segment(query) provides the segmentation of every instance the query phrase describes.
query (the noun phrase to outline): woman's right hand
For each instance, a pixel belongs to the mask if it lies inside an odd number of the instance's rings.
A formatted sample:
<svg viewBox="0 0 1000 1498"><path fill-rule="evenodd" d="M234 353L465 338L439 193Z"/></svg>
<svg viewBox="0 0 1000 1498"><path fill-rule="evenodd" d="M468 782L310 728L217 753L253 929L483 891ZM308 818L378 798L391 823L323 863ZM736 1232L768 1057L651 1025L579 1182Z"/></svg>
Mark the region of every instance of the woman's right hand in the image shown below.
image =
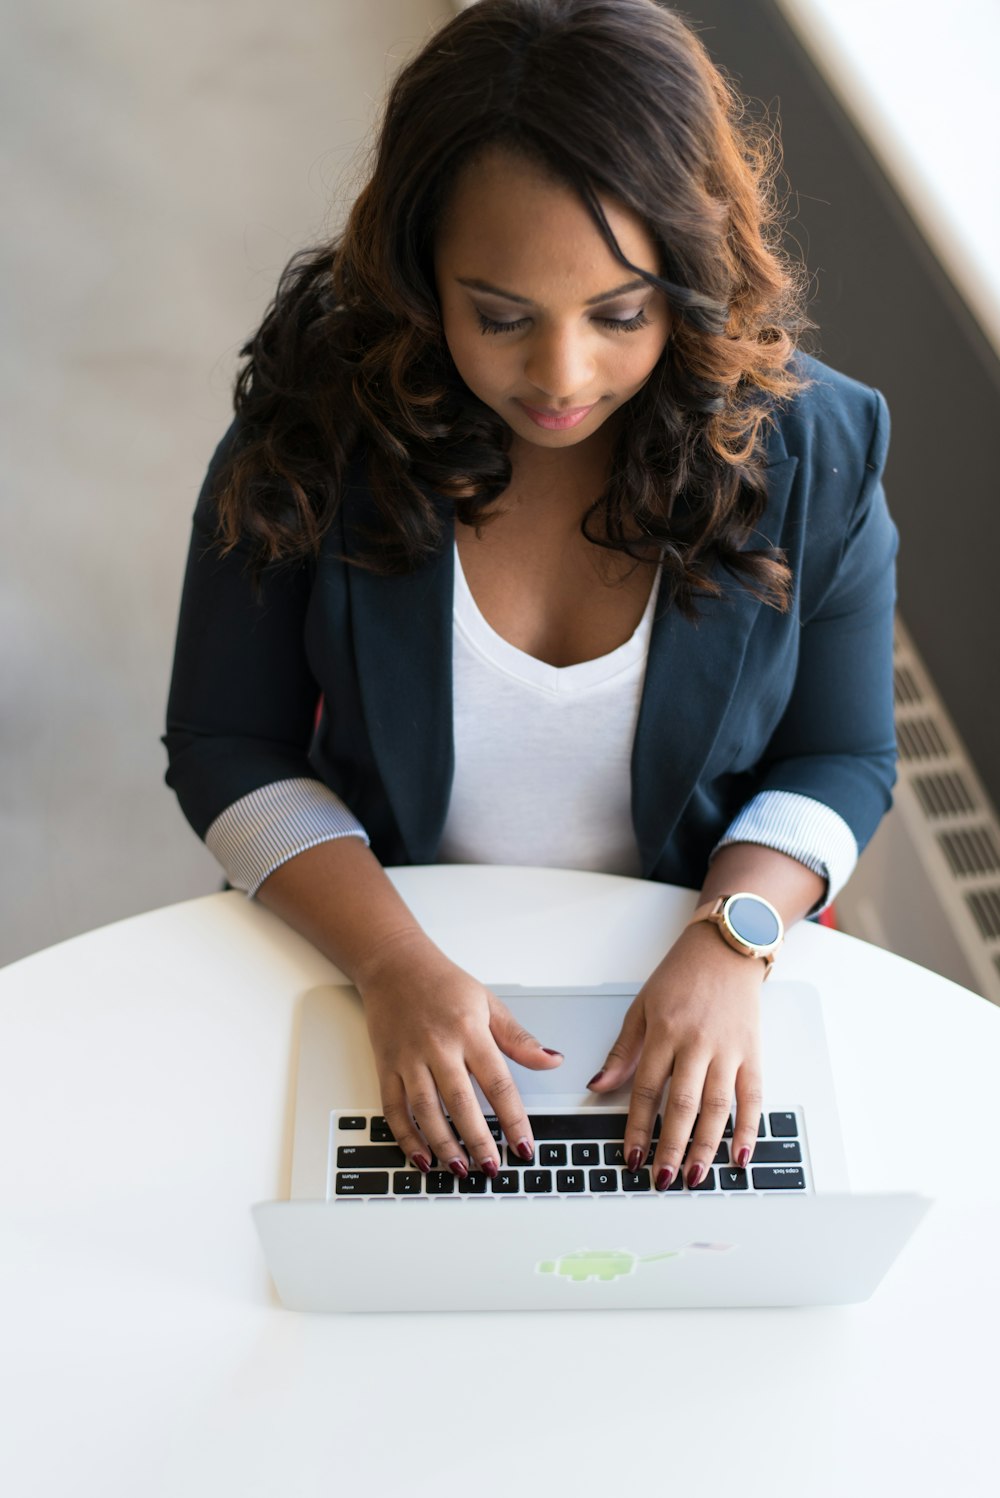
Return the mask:
<svg viewBox="0 0 1000 1498"><path fill-rule="evenodd" d="M383 945L353 975L362 1000L380 1084L382 1111L398 1145L418 1169L427 1172L432 1156L461 1178L475 1168L494 1178L501 1164L498 1150L470 1081L473 1077L488 1100L512 1149L526 1162L533 1157L534 1143L529 1121L505 1056L531 1069L550 1069L562 1063L562 1054L546 1050L489 990L453 962L422 932L408 932ZM457 1141L445 1115L446 1111L462 1136Z"/></svg>

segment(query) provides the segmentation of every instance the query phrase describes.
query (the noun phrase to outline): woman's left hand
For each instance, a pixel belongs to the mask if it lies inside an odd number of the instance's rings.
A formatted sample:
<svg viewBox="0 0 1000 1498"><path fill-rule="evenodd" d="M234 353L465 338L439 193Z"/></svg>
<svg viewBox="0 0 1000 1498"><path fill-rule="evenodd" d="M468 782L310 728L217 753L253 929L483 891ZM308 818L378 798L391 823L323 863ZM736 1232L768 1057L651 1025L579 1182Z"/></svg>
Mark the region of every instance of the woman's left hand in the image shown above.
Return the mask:
<svg viewBox="0 0 1000 1498"><path fill-rule="evenodd" d="M710 922L687 927L635 997L603 1068L588 1086L598 1095L619 1088L634 1074L624 1146L625 1166L632 1171L646 1164L668 1077L671 1085L652 1164L652 1181L657 1190L666 1189L682 1169L689 1188L704 1180L717 1152L736 1095L736 1108L730 1157L733 1165L744 1169L754 1150L763 1099L760 1045L760 989L766 970L764 960L747 958L727 946Z"/></svg>

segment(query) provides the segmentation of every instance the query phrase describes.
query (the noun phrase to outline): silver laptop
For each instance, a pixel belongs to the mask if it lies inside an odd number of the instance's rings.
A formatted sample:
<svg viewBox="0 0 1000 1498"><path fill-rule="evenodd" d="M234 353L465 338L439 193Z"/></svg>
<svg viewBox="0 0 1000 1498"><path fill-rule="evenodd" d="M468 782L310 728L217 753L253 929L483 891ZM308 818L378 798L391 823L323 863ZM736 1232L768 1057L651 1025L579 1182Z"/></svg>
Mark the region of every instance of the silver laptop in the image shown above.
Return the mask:
<svg viewBox="0 0 1000 1498"><path fill-rule="evenodd" d="M648 1165L628 1173L621 1156L629 1086L597 1098L585 1084L615 1039L639 984L565 988L489 985L532 1033L553 1037L566 1056L560 1067L540 1074L508 1061L532 1123L536 1156L526 1163L510 1152L478 1087L477 1095L497 1139L502 1168L494 1181L474 1171L462 1182L435 1160L427 1176L410 1167L381 1117L379 1089L360 998L353 986L315 987L304 998L299 1040L291 1201L256 1203L252 1213L278 1294L288 1309L322 1311L525 1310L764 1306L855 1302L870 1297L931 1203L916 1193L851 1194L818 990L808 983L771 980L761 991L765 1098L754 1155L743 1172L729 1158L730 1126L705 1181L692 1191L679 1180L665 1193L653 1190Z"/></svg>

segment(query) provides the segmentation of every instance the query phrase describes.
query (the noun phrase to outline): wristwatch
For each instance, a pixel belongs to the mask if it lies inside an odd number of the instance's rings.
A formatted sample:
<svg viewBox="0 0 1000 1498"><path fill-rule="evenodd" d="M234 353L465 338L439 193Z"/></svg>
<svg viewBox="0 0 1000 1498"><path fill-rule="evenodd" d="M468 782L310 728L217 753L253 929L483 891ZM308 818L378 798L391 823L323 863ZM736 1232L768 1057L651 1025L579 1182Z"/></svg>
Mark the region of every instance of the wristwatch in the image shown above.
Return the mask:
<svg viewBox="0 0 1000 1498"><path fill-rule="evenodd" d="M770 975L776 952L784 938L783 922L776 909L764 898L749 892L739 892L733 894L720 896L699 906L687 924L691 925L703 921L711 921L716 925L724 941L732 948L746 957L763 959L766 965L764 980Z"/></svg>

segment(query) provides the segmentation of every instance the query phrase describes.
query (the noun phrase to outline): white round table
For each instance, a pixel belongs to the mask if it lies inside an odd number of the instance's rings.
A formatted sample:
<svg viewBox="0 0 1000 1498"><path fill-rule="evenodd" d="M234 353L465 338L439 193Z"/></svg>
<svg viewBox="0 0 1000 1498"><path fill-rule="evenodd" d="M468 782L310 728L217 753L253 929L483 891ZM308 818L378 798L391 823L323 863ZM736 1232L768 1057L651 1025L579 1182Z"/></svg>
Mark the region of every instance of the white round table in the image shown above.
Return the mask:
<svg viewBox="0 0 1000 1498"><path fill-rule="evenodd" d="M993 1123L1000 1054L1000 1014L983 999L888 953L808 923L792 929L780 959L783 976L809 978L820 986L853 1188L921 1190L937 1200L870 1302L847 1307L770 1310L327 1316L290 1314L276 1302L249 1212L251 1202L288 1195L298 999L312 985L341 977L310 945L240 893L225 893L152 912L66 942L0 971L0 1473L10 1498L312 1497L372 1498L686 1492L804 1498L883 1493L997 1495L1000 1457L993 1435L1000 1336L995 1251L1000 1215ZM645 978L694 906L693 892L612 876L548 870L438 866L391 871L404 898L445 951L487 982L566 983Z"/></svg>

